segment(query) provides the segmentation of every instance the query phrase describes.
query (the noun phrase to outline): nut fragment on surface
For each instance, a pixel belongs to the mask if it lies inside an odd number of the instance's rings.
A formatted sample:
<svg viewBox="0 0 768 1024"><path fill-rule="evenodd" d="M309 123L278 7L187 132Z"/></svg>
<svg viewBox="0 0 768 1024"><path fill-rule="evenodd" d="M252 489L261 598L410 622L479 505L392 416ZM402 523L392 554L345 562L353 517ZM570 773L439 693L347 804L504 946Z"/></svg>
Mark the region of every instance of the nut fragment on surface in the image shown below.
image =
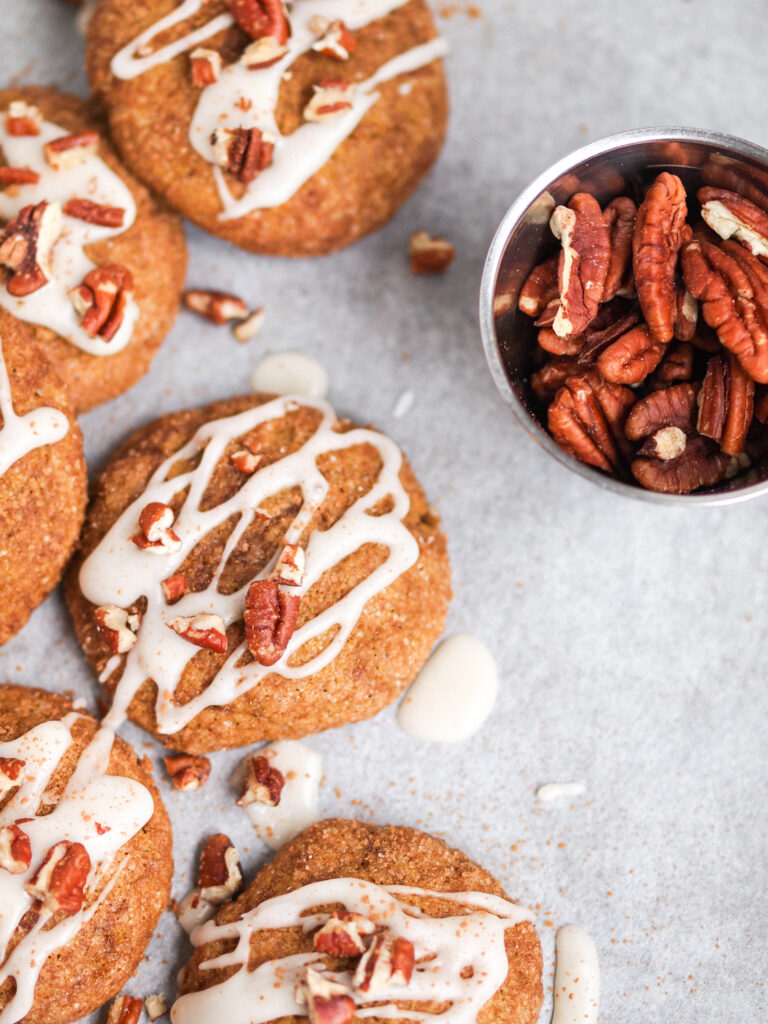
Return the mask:
<svg viewBox="0 0 768 1024"><path fill-rule="evenodd" d="M135 646L140 620L138 615L132 614L115 605L106 605L95 608L93 615L96 628L113 654L126 654Z"/></svg>
<svg viewBox="0 0 768 1024"><path fill-rule="evenodd" d="M211 772L211 762L207 757L199 755L182 755L166 755L163 760L173 786L177 790L186 792L199 790L207 781Z"/></svg>
<svg viewBox="0 0 768 1024"><path fill-rule="evenodd" d="M247 646L255 660L265 666L272 666L282 657L293 634L297 622L300 604L300 596L281 590L276 579L254 580L247 590L244 618Z"/></svg>
<svg viewBox="0 0 768 1024"><path fill-rule="evenodd" d="M141 1015L143 1004L140 998L124 995L119 995L112 1003L108 1011L105 1024L138 1024Z"/></svg>
<svg viewBox="0 0 768 1024"><path fill-rule="evenodd" d="M14 137L35 136L40 134L43 118L38 108L23 101L14 101L9 105L5 122L8 135Z"/></svg>
<svg viewBox="0 0 768 1024"><path fill-rule="evenodd" d="M313 50L338 60L348 60L350 55L356 49L356 42L355 38L342 20L337 19L331 22L327 27L322 37L311 46Z"/></svg>
<svg viewBox="0 0 768 1024"><path fill-rule="evenodd" d="M130 271L122 265L114 264L96 267L86 275L81 285L70 291L70 299L76 311L81 318L81 327L92 337L100 336L104 341L111 341L122 326L127 306L133 295L133 277Z"/></svg>
<svg viewBox="0 0 768 1024"><path fill-rule="evenodd" d="M190 590L187 578L184 573L177 573L161 581L161 585L166 601L171 604L177 601L187 594Z"/></svg>
<svg viewBox="0 0 768 1024"><path fill-rule="evenodd" d="M247 128L240 127L233 129L217 129L212 136L214 161L243 184L248 184L256 179L260 173L271 165L274 153L275 139L270 133L264 133L258 127Z"/></svg>
<svg viewBox="0 0 768 1024"><path fill-rule="evenodd" d="M20 785L23 779L26 761L22 759L10 757L0 757L0 801L13 789Z"/></svg>
<svg viewBox="0 0 768 1024"><path fill-rule="evenodd" d="M220 75L222 63L221 55L217 51L199 46L190 53L190 66L192 85L197 88L202 88L216 83Z"/></svg>
<svg viewBox="0 0 768 1024"><path fill-rule="evenodd" d="M181 540L172 528L175 518L175 514L170 506L159 502L150 502L141 511L138 522L140 532L131 537L132 542L142 550L146 550L158 553L171 553L178 552L181 548L182 544Z"/></svg>
<svg viewBox="0 0 768 1024"><path fill-rule="evenodd" d="M7 282L8 293L16 297L23 297L43 287L51 276L50 261L53 247L61 233L62 212L60 203L43 202L22 208L16 218L8 223L0 236L0 264L12 272Z"/></svg>
<svg viewBox="0 0 768 1024"><path fill-rule="evenodd" d="M346 1024L355 1014L356 1005L347 986L329 980L312 968L308 966L304 981L296 987L296 1001L302 1005L306 1005L310 1024Z"/></svg>
<svg viewBox="0 0 768 1024"><path fill-rule="evenodd" d="M55 171L69 170L82 164L88 157L93 156L98 152L99 136L98 132L92 130L63 136L46 143L43 147L44 155L47 162Z"/></svg>
<svg viewBox="0 0 768 1024"><path fill-rule="evenodd" d="M561 243L558 274L559 306L552 325L556 334L562 337L584 332L597 313L602 298L611 255L611 245L609 231L597 201L586 193L576 193L566 206L556 206L550 220L550 228Z"/></svg>
<svg viewBox="0 0 768 1024"><path fill-rule="evenodd" d="M296 587L302 585L305 569L305 553L301 546L293 544L286 544L279 555L274 572L274 578L282 585Z"/></svg>
<svg viewBox="0 0 768 1024"><path fill-rule="evenodd" d="M253 803L262 803L273 807L279 805L285 782L283 774L276 768L270 766L268 757L264 755L256 755L248 758L246 764L246 773L241 794L236 802L238 806L245 807Z"/></svg>
<svg viewBox="0 0 768 1024"><path fill-rule="evenodd" d="M256 69L268 67L280 60L288 51L288 47L273 36L264 36L248 45L239 60L249 69Z"/></svg>
<svg viewBox="0 0 768 1024"><path fill-rule="evenodd" d="M666 346L654 338L648 327L643 324L633 328L608 345L599 356L596 363L597 369L607 381L629 385L641 383L661 362Z"/></svg>
<svg viewBox="0 0 768 1024"><path fill-rule="evenodd" d="M242 320L248 317L249 311L247 304L240 298L233 294L217 290L199 289L189 289L183 293L183 300L188 309L202 316L216 325L223 325L234 319Z"/></svg>
<svg viewBox="0 0 768 1024"><path fill-rule="evenodd" d="M62 911L71 916L82 909L84 888L91 869L91 862L87 851L81 843L62 840L52 847L30 881L25 884L25 890L33 899L41 901L43 911L52 914Z"/></svg>
<svg viewBox="0 0 768 1024"><path fill-rule="evenodd" d="M247 316L233 328L233 333L236 339L241 343L245 343L253 339L260 331L263 325L265 313L263 307L259 307Z"/></svg>
<svg viewBox="0 0 768 1024"><path fill-rule="evenodd" d="M227 652L228 643L224 622L220 615L207 613L193 616L178 616L167 621L165 625L193 645L222 654Z"/></svg>
<svg viewBox="0 0 768 1024"><path fill-rule="evenodd" d="M668 342L673 338L676 312L675 275L687 214L686 193L682 181L675 175L662 171L651 185L637 213L633 238L633 266L636 289L646 322L655 338L662 342Z"/></svg>
<svg viewBox="0 0 768 1024"><path fill-rule="evenodd" d="M13 875L22 874L28 870L31 865L32 852L29 836L16 824L0 828L0 868Z"/></svg>
<svg viewBox="0 0 768 1024"><path fill-rule="evenodd" d="M415 960L414 946L409 940L386 933L377 936L360 960L355 972L353 982L354 987L362 993L374 995L376 992L386 990L394 984L407 985L411 977Z"/></svg>
<svg viewBox="0 0 768 1024"><path fill-rule="evenodd" d="M166 1000L162 994L153 994L146 997L144 1003L149 1020L154 1021L167 1014L169 1008Z"/></svg>
<svg viewBox="0 0 768 1024"><path fill-rule="evenodd" d="M304 109L303 115L305 120L312 123L323 123L352 108L352 101L355 91L355 87L353 83L334 80L325 80L313 85L314 93L310 101Z"/></svg>
<svg viewBox="0 0 768 1024"><path fill-rule="evenodd" d="M198 885L202 899L215 905L219 905L232 898L242 884L242 876L239 865L238 851L227 836L223 834L217 834L208 839L201 851L198 880Z"/></svg>
<svg viewBox="0 0 768 1024"><path fill-rule="evenodd" d="M263 460L263 456L244 449L233 452L229 459L239 471L245 475L252 475L257 469Z"/></svg>
<svg viewBox="0 0 768 1024"><path fill-rule="evenodd" d="M289 24L284 5L281 0L226 0L226 6L234 18L237 26L251 38L256 39L266 36L273 36L279 43L286 44L289 33Z"/></svg>
<svg viewBox="0 0 768 1024"><path fill-rule="evenodd" d="M325 923L313 936L313 946L317 951L328 955L350 957L356 957L365 952L366 946L363 938L375 934L376 926L362 915L344 910L333 912Z"/></svg>
<svg viewBox="0 0 768 1024"><path fill-rule="evenodd" d="M72 198L63 205L63 214L95 225L116 228L122 227L124 222L125 210L119 207L112 207L99 204L87 199Z"/></svg>
<svg viewBox="0 0 768 1024"><path fill-rule="evenodd" d="M432 237L426 232L419 231L411 234L409 242L409 255L411 271L415 274L437 274L442 273L448 268L455 258L455 247L440 236Z"/></svg>

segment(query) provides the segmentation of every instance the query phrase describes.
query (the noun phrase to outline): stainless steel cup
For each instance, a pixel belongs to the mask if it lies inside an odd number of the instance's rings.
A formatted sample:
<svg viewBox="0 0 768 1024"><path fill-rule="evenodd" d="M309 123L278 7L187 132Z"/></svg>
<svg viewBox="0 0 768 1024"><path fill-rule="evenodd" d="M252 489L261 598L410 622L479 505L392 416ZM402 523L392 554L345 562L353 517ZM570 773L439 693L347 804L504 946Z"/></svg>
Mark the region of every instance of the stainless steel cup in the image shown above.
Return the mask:
<svg viewBox="0 0 768 1024"><path fill-rule="evenodd" d="M480 325L485 352L495 383L528 435L561 464L601 486L618 493L653 502L719 505L744 501L768 492L768 459L752 466L739 476L706 492L687 495L658 494L610 477L564 453L552 439L544 426L543 409L528 383L537 347L533 321L517 309L517 296L531 269L553 251L549 217L556 204L566 203L577 190L591 192L603 205L622 193L637 198L662 169L679 174L688 191L689 207L695 208L695 194L701 183L701 168L710 161L724 165L739 163L768 175L768 151L746 141L723 134L675 127L639 129L614 135L584 147L558 161L536 179L515 200L499 226L487 256L480 293Z"/></svg>

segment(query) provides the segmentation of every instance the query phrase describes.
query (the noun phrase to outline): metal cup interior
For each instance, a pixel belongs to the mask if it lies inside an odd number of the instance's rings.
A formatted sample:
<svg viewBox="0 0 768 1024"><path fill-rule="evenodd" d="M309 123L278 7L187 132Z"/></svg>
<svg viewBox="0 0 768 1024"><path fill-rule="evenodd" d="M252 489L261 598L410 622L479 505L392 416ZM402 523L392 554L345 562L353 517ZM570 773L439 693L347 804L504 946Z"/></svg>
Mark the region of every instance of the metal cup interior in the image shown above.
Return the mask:
<svg viewBox="0 0 768 1024"><path fill-rule="evenodd" d="M480 322L485 353L496 385L527 433L560 463L606 489L651 502L714 505L744 501L768 492L768 458L756 463L737 476L713 488L687 495L661 494L613 478L573 458L560 449L546 430L546 409L530 387L530 374L542 364L532 319L517 309L518 294L532 268L556 251L548 221L555 206L566 203L575 192L589 191L603 206L618 195L629 195L638 203L653 180L664 169L679 175L687 190L689 211L697 217L696 192L702 184L702 168L710 162L723 165L742 164L768 175L768 151L732 136L684 128L635 129L603 139L572 153L548 169L519 195L501 222L486 259L480 297Z"/></svg>

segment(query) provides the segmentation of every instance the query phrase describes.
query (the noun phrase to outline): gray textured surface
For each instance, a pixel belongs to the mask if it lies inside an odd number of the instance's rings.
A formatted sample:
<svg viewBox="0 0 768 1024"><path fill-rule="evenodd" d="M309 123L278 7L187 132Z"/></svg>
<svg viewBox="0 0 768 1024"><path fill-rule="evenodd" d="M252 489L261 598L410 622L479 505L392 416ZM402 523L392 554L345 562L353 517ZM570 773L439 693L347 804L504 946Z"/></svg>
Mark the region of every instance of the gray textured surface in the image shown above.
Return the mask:
<svg viewBox="0 0 768 1024"><path fill-rule="evenodd" d="M321 261L296 263L245 256L191 229L190 284L227 285L268 310L264 331L249 347L187 315L181 318L147 378L132 392L82 420L92 471L130 429L163 411L243 391L262 350L300 347L322 360L332 376L332 399L343 414L374 422L401 441L445 520L456 579L449 629L474 631L497 652L503 682L498 707L482 736L456 748L421 744L399 732L392 709L371 722L311 739L325 761L322 812L425 827L467 851L496 873L513 896L536 908L546 959L545 986L551 983L554 925L576 921L595 935L603 971L601 1020L624 1022L758 1021L766 1015L766 888L764 619L766 615L765 502L718 510L657 509L604 493L556 465L513 425L486 372L476 325L476 295L484 254L498 220L518 190L555 158L590 139L631 127L666 122L720 129L767 144L763 65L764 4L650 0L643 4L479 0L482 18L459 13L439 21L452 46L449 68L454 118L446 151L426 185L387 229L349 251ZM80 47L68 9L50 0L2 0L4 76L84 91ZM78 692L92 703L97 691L56 595L0 654L0 678ZM171 813L177 812L177 897L186 891L195 848L215 817L255 866L267 856L224 783L239 754L214 756L214 781L198 795L167 794ZM457 244L457 262L444 280L413 279L403 254L413 227L444 233ZM169 915L129 992L172 991L172 977L187 945ZM537 805L533 791L543 781L584 779L588 793L563 805ZM390 410L404 388L414 389L416 404L403 420L394 421ZM128 727L124 734L140 746L146 739Z"/></svg>

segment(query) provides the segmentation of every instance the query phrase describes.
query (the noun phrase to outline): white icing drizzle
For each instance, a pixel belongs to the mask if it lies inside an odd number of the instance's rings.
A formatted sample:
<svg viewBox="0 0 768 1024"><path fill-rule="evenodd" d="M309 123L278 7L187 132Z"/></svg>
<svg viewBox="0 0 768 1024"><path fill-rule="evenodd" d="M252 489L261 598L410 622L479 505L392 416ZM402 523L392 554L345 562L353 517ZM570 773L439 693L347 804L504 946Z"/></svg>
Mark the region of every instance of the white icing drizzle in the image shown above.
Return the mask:
<svg viewBox="0 0 768 1024"><path fill-rule="evenodd" d="M244 760L233 779L238 788L248 761L254 756L267 756L271 767L277 769L284 776L285 782L277 807L255 801L244 808L260 839L273 849L278 849L285 843L318 819L318 794L322 771L321 757L302 742L286 740L276 742L249 754Z"/></svg>
<svg viewBox="0 0 768 1024"><path fill-rule="evenodd" d="M268 354L258 363L252 374L251 385L254 391L280 395L293 393L322 398L327 394L329 383L327 371L316 359L299 351L286 351Z"/></svg>
<svg viewBox="0 0 768 1024"><path fill-rule="evenodd" d="M327 970L317 953L299 954L265 962L253 971L247 971L251 937L256 931L300 925L308 932L322 925L329 915L308 912L318 906L340 904L347 910L361 915L413 942L417 961L409 985L395 984L367 999L362 993L353 994L358 1006L355 1016L415 1020L439 1020L444 1024L474 1024L482 1007L503 984L509 969L504 942L504 930L533 917L528 910L486 892L440 893L399 886L383 887L355 878L342 878L316 882L261 903L234 922L218 926L213 920L194 930L191 937L195 947L217 940L237 939L235 950L201 964L203 971L237 964L243 967L225 982L179 998L170 1012L173 1024L199 1024L213 1019L226 1005L229 1024L260 1024L289 1015L306 1016L306 1008L295 1001L295 989L310 964L326 978L350 986L353 978L349 972ZM401 896L432 896L462 905L462 913L442 918L431 918ZM450 1004L441 1014L400 1010L397 1001L434 1002Z"/></svg>
<svg viewBox="0 0 768 1024"><path fill-rule="evenodd" d="M558 930L556 938L556 967L554 989L552 1024L597 1024L600 982L597 952L591 936L585 931L575 925L565 925Z"/></svg>
<svg viewBox="0 0 768 1024"><path fill-rule="evenodd" d="M566 783L550 783L544 784L536 790L536 796L539 801L545 802L549 802L560 799L584 794L586 789L584 783L580 782L568 782Z"/></svg>
<svg viewBox="0 0 768 1024"><path fill-rule="evenodd" d="M319 171L377 100L376 85L429 64L447 53L447 43L439 37L409 50L382 65L370 79L356 84L351 108L322 123L305 123L287 137L280 134L275 115L281 81L297 58L309 50L318 37L309 25L318 15L330 20L342 19L350 30L358 29L403 5L407 0L303 0L290 6L291 33L286 54L270 68L249 69L239 61L223 68L218 81L202 90L190 127L190 143L207 162L215 164L211 134L217 129L258 128L276 139L273 161L248 187L240 200L231 195L222 170L216 165L214 171L223 209L221 220L239 218L258 209L278 206L288 201L308 179ZM116 54L110 67L117 78L130 79L167 61L233 24L230 14L217 15L208 24L145 57L136 56L161 32L196 14L206 0L187 0ZM251 104L245 113L237 105L240 100ZM343 78L343 66L338 77Z"/></svg>
<svg viewBox="0 0 768 1024"><path fill-rule="evenodd" d="M408 733L416 738L437 742L459 742L471 736L480 729L493 708L498 690L498 675L494 659L486 646L473 636L466 634L455 634L442 641L423 666L398 708L397 723Z"/></svg>
<svg viewBox="0 0 768 1024"><path fill-rule="evenodd" d="M56 767L72 743L72 727L80 716L73 712L61 720L42 723L12 742L0 743L0 757L20 758L26 762L22 783L0 812L0 826L11 826L20 818L34 818L20 826L30 839L32 857L29 870L17 876L0 869L0 984L14 977L17 990L0 1014L0 1024L13 1024L26 1015L32 1006L37 979L49 955L69 943L95 912L116 878L114 874L94 904L47 929L50 915L42 912L32 930L19 942L6 960L7 946L18 925L35 900L23 890L52 847L63 839L84 844L92 865L85 892L86 900L109 874L118 852L151 818L155 806L149 792L139 781L107 774L115 733L103 728L98 730L83 752L55 808L48 814L36 816Z"/></svg>
<svg viewBox="0 0 768 1024"><path fill-rule="evenodd" d="M407 389L400 394L391 413L396 420L403 417L411 410L415 400L415 396L413 390Z"/></svg>
<svg viewBox="0 0 768 1024"><path fill-rule="evenodd" d="M0 428L0 477L18 460L36 448L59 441L68 433L69 425L67 417L57 409L50 407L39 407L19 417L14 411L10 381L2 349L2 342L0 338L0 413L2 417L2 424Z"/></svg>
<svg viewBox="0 0 768 1024"><path fill-rule="evenodd" d="M50 328L77 347L95 356L109 356L122 350L130 340L139 312L136 302L132 299L126 306L123 322L111 341L90 337L83 329L68 294L95 266L84 250L89 245L120 234L135 221L136 209L132 194L120 177L96 154L87 155L80 165L54 171L44 158L43 147L45 143L69 134L69 130L43 119L39 135L14 137L7 133L5 113L0 113L0 145L10 166L29 167L40 175L39 182L0 191L0 219L11 221L23 207L44 201L64 203L71 198L87 199L97 204L122 208L125 212L123 226L119 228L100 226L66 215L62 219L62 232L53 247L48 284L24 297L13 297L4 286L0 285L0 304L19 319Z"/></svg>
<svg viewBox="0 0 768 1024"><path fill-rule="evenodd" d="M330 665L349 637L366 603L418 561L419 545L402 521L411 504L399 478L403 455L392 440L367 428L340 433L333 429L338 420L327 402L287 396L201 426L192 439L157 468L143 494L129 505L85 562L79 575L83 595L96 605L113 604L126 608L143 596L148 600L134 648L125 657L124 668L106 724L116 729L124 719L131 699L145 680L151 677L158 686L156 712L159 729L168 735L179 731L206 707L227 705L274 671L285 679L299 680ZM289 487L301 487L304 502L285 535L285 543L297 543L326 496L329 484L317 467L317 456L363 444L375 446L383 462L379 476L369 492L359 497L330 529L312 531L306 549L306 567L302 584L292 590L301 596L328 570L366 543L388 547L388 558L336 603L296 630L278 664L267 668L255 661L239 667L247 648L244 641L232 652L203 692L181 706L172 701L184 669L198 649L168 628L165 622L177 616L215 613L228 625L242 619L247 585L228 596L218 591L219 579L231 553L267 498ZM318 428L301 448L251 475L229 500L203 512L199 502L229 441L247 433L261 423L284 416L297 402L321 412ZM217 570L207 590L188 594L171 606L166 603L160 582L178 571L190 551L212 530L237 513L241 517L227 541ZM139 550L130 538L136 531L139 513L150 502L166 502L188 487L188 494L173 527L182 542L179 551L161 555ZM335 628L333 639L303 665L290 665L290 659L306 642ZM168 473L180 460L200 455L197 468L167 480ZM371 516L367 511L390 496L392 509L382 515ZM264 578L272 572L273 561L261 573ZM117 663L113 658L106 667L109 675Z"/></svg>

